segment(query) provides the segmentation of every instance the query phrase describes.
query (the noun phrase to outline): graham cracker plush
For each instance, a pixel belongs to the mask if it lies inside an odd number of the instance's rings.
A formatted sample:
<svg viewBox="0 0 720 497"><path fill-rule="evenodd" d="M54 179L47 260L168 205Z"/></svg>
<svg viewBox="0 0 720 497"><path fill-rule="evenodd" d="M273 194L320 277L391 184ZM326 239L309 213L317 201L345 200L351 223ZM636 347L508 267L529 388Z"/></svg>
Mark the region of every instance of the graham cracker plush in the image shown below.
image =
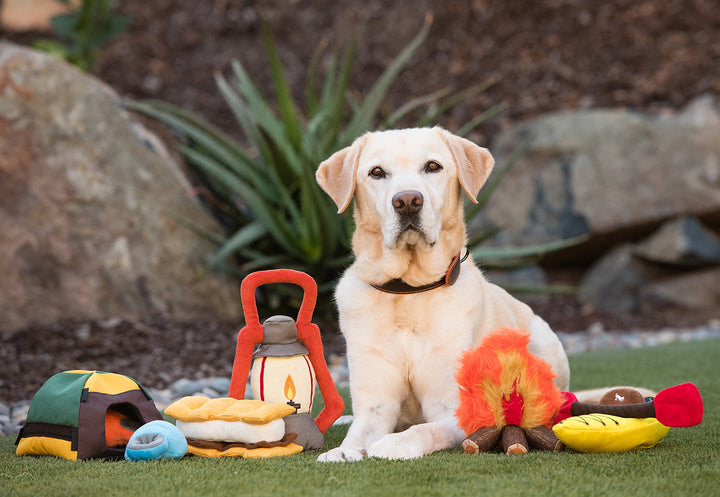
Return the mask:
<svg viewBox="0 0 720 497"><path fill-rule="evenodd" d="M200 422L212 420L235 421L241 421L245 423L261 425L294 413L296 409L287 404L279 403L269 403L258 400L247 399L243 400L231 398L222 398L210 399L200 396L191 396L180 399L165 409L165 414L184 422Z"/></svg>

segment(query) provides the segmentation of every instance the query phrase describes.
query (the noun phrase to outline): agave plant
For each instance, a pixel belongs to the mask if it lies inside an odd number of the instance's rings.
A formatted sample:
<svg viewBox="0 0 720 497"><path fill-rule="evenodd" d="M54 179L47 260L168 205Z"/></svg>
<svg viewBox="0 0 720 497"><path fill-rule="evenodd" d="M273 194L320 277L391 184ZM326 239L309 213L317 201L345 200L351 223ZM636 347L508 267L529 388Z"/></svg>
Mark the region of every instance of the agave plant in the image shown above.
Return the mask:
<svg viewBox="0 0 720 497"><path fill-rule="evenodd" d="M229 232L209 261L210 267L242 276L259 269L283 267L306 271L318 280L320 294L330 291L341 271L350 261L351 216L338 216L334 204L315 182L314 173L320 162L368 130L390 128L412 117L416 126L432 125L448 110L489 85L484 84L451 95L451 88L446 88L408 102L389 115L379 115L389 88L426 38L432 23L429 16L421 30L390 64L361 102L348 99L354 52L352 44L341 56L333 55L319 85L318 70L323 48L317 50L309 65L302 108L294 102L285 72L268 28L262 25L276 99L270 102L239 61L232 61L230 78L218 72L215 77L219 90L234 114L248 145L244 146L201 118L174 105L160 101L126 102L127 107L152 117L170 126L181 138L180 149L212 200L213 211ZM542 246L513 251L473 252L482 258L524 260L554 247ZM485 189L478 205L467 211L470 217L477 213L512 164L512 159L497 171L494 179ZM503 105L497 105L464 125L456 133L463 136L500 111ZM473 240L474 245L481 242L491 233L486 233Z"/></svg>

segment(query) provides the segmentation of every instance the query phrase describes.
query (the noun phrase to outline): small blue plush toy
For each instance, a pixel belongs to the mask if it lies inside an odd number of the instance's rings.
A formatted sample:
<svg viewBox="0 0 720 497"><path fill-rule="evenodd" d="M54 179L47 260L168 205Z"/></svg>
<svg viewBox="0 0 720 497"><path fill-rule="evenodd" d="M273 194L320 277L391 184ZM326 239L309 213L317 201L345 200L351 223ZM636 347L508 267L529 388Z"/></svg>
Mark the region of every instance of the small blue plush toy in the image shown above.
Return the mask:
<svg viewBox="0 0 720 497"><path fill-rule="evenodd" d="M131 437L126 447L125 454L125 459L131 461L156 460L165 458L170 459L180 459L188 452L188 445L184 436L176 426L166 421L155 420L145 424L136 430Z"/></svg>

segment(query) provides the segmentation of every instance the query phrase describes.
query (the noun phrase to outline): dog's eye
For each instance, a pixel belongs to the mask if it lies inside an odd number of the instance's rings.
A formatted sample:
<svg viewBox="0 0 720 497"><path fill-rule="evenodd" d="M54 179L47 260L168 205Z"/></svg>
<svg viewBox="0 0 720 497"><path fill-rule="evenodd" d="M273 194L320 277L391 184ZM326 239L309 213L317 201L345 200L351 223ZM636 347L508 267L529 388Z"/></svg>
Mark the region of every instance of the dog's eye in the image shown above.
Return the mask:
<svg viewBox="0 0 720 497"><path fill-rule="evenodd" d="M435 161L429 161L425 164L424 169L425 173L433 173L441 171L443 168L440 164Z"/></svg>
<svg viewBox="0 0 720 497"><path fill-rule="evenodd" d="M377 166L370 170L369 175L371 177L375 179L381 179L387 176L385 172L381 167Z"/></svg>

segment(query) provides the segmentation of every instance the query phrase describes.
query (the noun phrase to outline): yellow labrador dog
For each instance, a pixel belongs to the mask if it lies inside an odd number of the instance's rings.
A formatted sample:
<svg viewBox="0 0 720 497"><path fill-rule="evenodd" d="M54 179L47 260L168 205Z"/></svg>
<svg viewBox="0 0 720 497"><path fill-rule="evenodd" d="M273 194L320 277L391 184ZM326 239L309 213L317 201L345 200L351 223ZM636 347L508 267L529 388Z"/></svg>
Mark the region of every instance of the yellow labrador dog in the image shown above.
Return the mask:
<svg viewBox="0 0 720 497"><path fill-rule="evenodd" d="M545 321L533 313L530 308L486 280L465 251L467 239L463 216L463 194L474 201L492 170L494 159L486 149L437 127L367 133L323 162L316 173L317 180L343 213L354 197L355 230L352 242L355 261L345 272L335 290L341 330L346 340L354 420L341 446L321 455L319 461L356 461L368 456L396 459L416 458L435 451L458 446L464 437L453 414L459 403L458 388L454 380L458 357L485 335L501 327L521 328L531 332L530 351L549 363L556 375L555 384L562 390L568 390L569 372L567 357L560 342Z"/></svg>

